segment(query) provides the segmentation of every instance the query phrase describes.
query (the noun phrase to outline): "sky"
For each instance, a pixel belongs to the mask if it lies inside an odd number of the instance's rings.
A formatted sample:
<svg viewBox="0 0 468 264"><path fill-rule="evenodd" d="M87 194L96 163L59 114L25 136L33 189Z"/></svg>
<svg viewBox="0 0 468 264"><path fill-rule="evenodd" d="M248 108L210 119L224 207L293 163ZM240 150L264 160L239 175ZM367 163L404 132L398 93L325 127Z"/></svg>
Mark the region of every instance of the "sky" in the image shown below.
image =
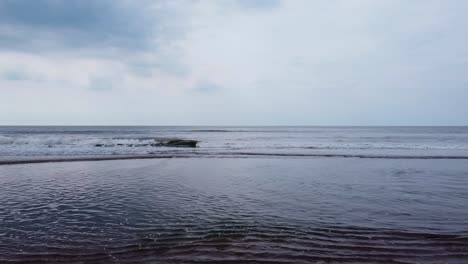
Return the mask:
<svg viewBox="0 0 468 264"><path fill-rule="evenodd" d="M380 0L191 0L0 0L0 125L325 125L468 125L468 10L468 0Z"/></svg>

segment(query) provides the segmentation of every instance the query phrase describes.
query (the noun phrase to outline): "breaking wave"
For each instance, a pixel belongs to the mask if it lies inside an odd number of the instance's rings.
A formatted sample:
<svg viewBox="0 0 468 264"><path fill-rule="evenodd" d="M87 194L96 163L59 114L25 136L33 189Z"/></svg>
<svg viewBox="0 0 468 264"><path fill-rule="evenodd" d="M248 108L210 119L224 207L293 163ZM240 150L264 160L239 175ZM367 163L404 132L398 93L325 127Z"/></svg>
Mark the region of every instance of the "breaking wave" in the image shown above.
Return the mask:
<svg viewBox="0 0 468 264"><path fill-rule="evenodd" d="M317 157L373 158L388 159L466 159L468 155L468 128L410 128L367 128L271 127L114 127L0 127L0 163L23 162L32 160L55 161L61 160L94 159L181 157ZM197 140L197 144L172 145L164 143L171 139Z"/></svg>

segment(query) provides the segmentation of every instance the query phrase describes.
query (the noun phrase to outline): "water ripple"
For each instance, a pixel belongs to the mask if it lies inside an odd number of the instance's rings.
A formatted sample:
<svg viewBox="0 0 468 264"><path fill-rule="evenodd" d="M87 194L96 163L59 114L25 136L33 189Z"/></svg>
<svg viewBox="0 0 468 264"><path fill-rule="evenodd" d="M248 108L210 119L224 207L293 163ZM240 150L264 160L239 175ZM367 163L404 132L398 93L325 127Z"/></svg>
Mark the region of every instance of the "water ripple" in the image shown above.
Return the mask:
<svg viewBox="0 0 468 264"><path fill-rule="evenodd" d="M468 229L467 220L468 165L462 161L451 160L407 162L398 160L300 159L281 160L275 159L175 159L171 160L144 160L34 164L0 167L0 263L268 263L468 263Z"/></svg>

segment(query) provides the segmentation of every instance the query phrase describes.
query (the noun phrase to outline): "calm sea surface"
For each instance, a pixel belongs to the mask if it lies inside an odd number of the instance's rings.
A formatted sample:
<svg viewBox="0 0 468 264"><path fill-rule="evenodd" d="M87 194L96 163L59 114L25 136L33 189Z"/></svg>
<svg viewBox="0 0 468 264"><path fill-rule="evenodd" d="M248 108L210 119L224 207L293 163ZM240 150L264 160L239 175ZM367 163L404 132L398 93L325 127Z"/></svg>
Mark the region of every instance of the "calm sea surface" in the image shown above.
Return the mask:
<svg viewBox="0 0 468 264"><path fill-rule="evenodd" d="M0 263L468 263L468 127L366 127L345 128L331 127L23 127L0 127L0 171ZM171 148L151 144L172 138L200 140L198 148ZM122 158L131 160L88 161L102 158ZM36 164L12 164L32 161L49 162ZM83 159L87 161L59 162L69 160Z"/></svg>

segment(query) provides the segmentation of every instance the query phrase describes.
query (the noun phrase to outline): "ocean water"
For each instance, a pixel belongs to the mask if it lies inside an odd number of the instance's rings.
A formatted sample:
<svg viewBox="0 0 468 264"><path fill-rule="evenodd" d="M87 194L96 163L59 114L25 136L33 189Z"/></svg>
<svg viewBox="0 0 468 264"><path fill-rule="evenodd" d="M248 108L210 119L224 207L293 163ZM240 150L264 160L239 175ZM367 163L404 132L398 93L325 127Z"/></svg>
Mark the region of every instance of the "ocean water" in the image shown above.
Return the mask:
<svg viewBox="0 0 468 264"><path fill-rule="evenodd" d="M25 160L38 159L47 160L91 157L110 158L114 157L127 158L142 156L226 156L230 157L245 156L346 156L389 158L423 158L427 157L438 158L468 158L468 127L0 127L0 162L8 160ZM188 148L157 146L153 143L172 138L199 140L198 148Z"/></svg>
<svg viewBox="0 0 468 264"><path fill-rule="evenodd" d="M4 161L0 168L0 263L399 263L468 263L468 168L467 147L468 129L461 127L320 128L310 127L224 128L184 127L1 127L0 159ZM201 140L197 148L174 148L149 145L170 138ZM98 160L104 158L129 160Z"/></svg>

